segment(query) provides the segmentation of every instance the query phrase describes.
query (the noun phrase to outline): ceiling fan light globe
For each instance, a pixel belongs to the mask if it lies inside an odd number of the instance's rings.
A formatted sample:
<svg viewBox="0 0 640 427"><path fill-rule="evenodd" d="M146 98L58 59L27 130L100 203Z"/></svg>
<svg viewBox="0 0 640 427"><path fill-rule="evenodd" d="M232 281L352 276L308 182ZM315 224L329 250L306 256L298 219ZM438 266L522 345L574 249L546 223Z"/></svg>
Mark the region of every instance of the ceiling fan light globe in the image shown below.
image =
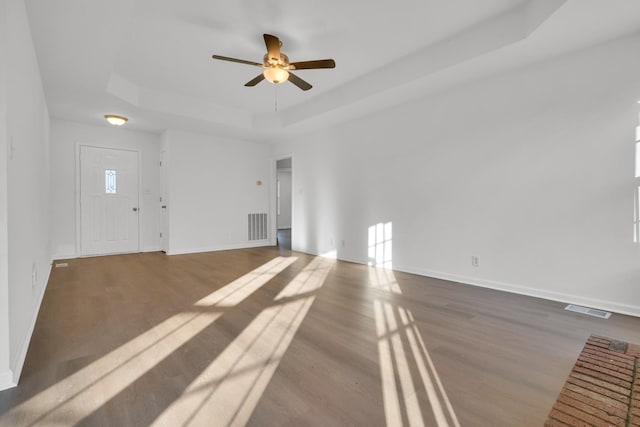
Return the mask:
<svg viewBox="0 0 640 427"><path fill-rule="evenodd" d="M279 84L283 83L287 81L289 77L289 72L285 69L273 67L269 67L264 70L263 74L266 80L274 84Z"/></svg>

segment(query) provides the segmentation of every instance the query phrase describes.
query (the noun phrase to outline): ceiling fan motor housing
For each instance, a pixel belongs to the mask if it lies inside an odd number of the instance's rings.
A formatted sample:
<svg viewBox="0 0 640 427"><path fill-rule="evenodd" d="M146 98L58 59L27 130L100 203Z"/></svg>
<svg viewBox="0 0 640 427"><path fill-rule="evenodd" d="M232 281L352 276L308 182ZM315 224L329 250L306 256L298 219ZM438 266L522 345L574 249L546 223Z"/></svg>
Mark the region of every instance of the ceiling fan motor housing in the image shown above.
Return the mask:
<svg viewBox="0 0 640 427"><path fill-rule="evenodd" d="M274 58L270 58L268 53L265 54L263 60L264 66L265 68L272 67L280 68L285 69L290 69L289 59L287 55L281 52L279 59Z"/></svg>

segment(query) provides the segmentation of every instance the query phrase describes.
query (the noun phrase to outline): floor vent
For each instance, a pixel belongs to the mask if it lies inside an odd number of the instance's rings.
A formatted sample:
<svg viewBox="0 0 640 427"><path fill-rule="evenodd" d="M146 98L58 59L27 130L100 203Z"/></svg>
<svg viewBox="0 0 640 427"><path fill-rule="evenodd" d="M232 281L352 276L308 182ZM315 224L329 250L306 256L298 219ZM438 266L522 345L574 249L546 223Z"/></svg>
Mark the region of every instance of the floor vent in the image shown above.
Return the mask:
<svg viewBox="0 0 640 427"><path fill-rule="evenodd" d="M249 213L248 216L248 241L267 240L267 213Z"/></svg>
<svg viewBox="0 0 640 427"><path fill-rule="evenodd" d="M612 313L604 311L590 308L571 304L570 304L565 307L565 310L584 314L605 319L609 319Z"/></svg>
<svg viewBox="0 0 640 427"><path fill-rule="evenodd" d="M68 263L66 262L59 262L61 263L57 263L56 262L55 267L58 268L68 267Z"/></svg>

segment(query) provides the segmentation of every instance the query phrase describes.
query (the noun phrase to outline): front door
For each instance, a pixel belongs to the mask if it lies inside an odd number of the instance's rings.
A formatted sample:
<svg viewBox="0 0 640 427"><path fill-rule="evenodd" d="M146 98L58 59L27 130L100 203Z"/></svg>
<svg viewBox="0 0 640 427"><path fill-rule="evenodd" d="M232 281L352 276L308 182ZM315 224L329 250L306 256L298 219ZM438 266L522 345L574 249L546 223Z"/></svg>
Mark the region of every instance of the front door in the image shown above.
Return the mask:
<svg viewBox="0 0 640 427"><path fill-rule="evenodd" d="M138 152L125 150L80 146L80 254L84 256L134 252L139 252L139 173Z"/></svg>

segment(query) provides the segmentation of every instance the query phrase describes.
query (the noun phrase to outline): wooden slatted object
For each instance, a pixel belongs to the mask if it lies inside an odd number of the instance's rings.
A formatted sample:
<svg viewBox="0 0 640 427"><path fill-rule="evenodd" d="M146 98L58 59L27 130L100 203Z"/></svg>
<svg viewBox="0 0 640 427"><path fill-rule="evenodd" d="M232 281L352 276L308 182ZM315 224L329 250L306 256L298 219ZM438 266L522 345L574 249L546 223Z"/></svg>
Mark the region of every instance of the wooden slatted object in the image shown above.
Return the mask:
<svg viewBox="0 0 640 427"><path fill-rule="evenodd" d="M609 338L592 335L587 341L544 425L549 427L562 426L584 426L605 427L609 426L630 427L640 426L640 397L639 346Z"/></svg>

